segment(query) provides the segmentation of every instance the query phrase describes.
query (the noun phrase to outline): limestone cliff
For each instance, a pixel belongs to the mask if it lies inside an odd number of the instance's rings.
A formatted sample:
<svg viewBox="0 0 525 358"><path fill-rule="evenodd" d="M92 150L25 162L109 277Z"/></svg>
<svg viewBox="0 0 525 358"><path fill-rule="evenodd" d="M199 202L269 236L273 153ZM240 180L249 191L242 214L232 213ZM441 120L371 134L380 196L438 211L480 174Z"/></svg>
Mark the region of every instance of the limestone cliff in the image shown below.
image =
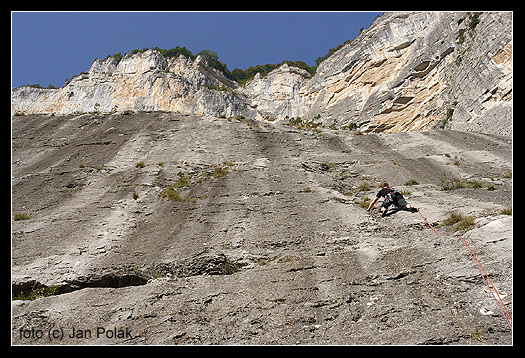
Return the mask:
<svg viewBox="0 0 525 358"><path fill-rule="evenodd" d="M273 120L282 119L286 117L298 117L304 114L306 105L304 96L301 92L301 90L310 78L310 74L304 70L283 64L282 66L272 71L264 78L258 73L253 80L248 83L242 91L251 101L251 106L257 109L259 115L259 119Z"/></svg>
<svg viewBox="0 0 525 358"><path fill-rule="evenodd" d="M384 13L370 28L321 64L315 76L305 85L304 94L310 104L305 116L312 117L319 114L324 121L338 120L342 124L352 122L362 125L364 130L375 132L392 132L422 129L447 125L455 129L489 132L502 134L510 135L512 116L512 13L437 13L433 12L401 13ZM500 113L494 118L495 110Z"/></svg>
<svg viewBox="0 0 525 358"><path fill-rule="evenodd" d="M236 116L241 114L252 115L253 110L247 107L246 101L229 91L220 89L237 87L236 83L229 80L221 73L211 68L199 57L194 61L183 56L173 59L167 59L155 50L149 50L142 53L134 54L128 53L119 63L112 57L103 60L95 59L89 71L73 78L65 87L58 89L42 89L23 87L13 90L12 111L16 113L49 113L62 114L95 112L108 113L120 111L165 111L199 115L215 115Z"/></svg>
<svg viewBox="0 0 525 358"><path fill-rule="evenodd" d="M281 120L287 117L301 117L322 122L326 125L347 125L354 122L362 132L392 132L427 129L437 127L511 135L512 129L512 13L498 12L473 13L457 12L396 12L383 14L366 30L319 65L313 77L303 70L284 65L265 76L258 75L243 88L206 64L199 56L195 61L184 57L169 60L153 49L139 54L128 54L118 63L112 56L105 60L95 60L89 71L74 78L65 87L58 89L39 89L24 87L13 90L12 113L34 114L43 113L66 114L70 113L131 111L165 111L196 115L237 116L262 120Z"/></svg>

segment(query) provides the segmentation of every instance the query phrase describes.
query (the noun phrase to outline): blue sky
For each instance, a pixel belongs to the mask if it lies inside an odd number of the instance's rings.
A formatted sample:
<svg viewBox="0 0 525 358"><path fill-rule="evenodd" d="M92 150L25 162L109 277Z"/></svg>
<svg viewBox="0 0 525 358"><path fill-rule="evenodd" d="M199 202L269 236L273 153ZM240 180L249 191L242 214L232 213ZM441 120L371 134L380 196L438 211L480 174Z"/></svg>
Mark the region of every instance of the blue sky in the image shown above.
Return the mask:
<svg viewBox="0 0 525 358"><path fill-rule="evenodd" d="M151 48L157 46L161 48L185 47L195 54L206 48L217 53L221 62L225 63L230 71L236 68L246 69L251 66L280 62L284 60L301 60L312 66L317 58L325 55L329 49L357 36L361 28L368 28L379 12L12 12L12 86L17 87L26 84L33 84L63 86L66 79L88 70L95 58L104 58L108 55L120 52L125 53L137 48Z"/></svg>

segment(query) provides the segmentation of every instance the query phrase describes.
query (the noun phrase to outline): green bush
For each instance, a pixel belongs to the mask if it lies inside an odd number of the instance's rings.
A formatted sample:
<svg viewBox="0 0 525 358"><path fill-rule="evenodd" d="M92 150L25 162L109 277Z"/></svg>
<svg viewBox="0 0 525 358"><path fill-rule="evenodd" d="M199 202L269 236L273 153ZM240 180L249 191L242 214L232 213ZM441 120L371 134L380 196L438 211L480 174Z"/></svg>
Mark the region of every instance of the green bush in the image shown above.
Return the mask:
<svg viewBox="0 0 525 358"><path fill-rule="evenodd" d="M362 198L362 200L359 204L361 208L367 209L370 204L371 200L370 200L367 195L366 197Z"/></svg>
<svg viewBox="0 0 525 358"><path fill-rule="evenodd" d="M371 185L366 181L364 181L358 186L358 190L361 191L367 191L371 189Z"/></svg>
<svg viewBox="0 0 525 358"><path fill-rule="evenodd" d="M281 62L276 64L268 64L252 66L244 70L237 68L232 71L229 75L230 78L236 81L241 85L243 85L248 81L254 78L258 72L263 78L270 72L281 66L285 63L289 66L296 67L305 70L311 74L311 75L315 74L316 66L310 66L304 62L300 60L296 61L285 60Z"/></svg>
<svg viewBox="0 0 525 358"><path fill-rule="evenodd" d="M458 213L451 213L448 218L446 218L440 226L454 226L454 231L458 231L463 230L467 231L473 229L475 226L475 217L471 216L466 216L462 214Z"/></svg>
<svg viewBox="0 0 525 358"><path fill-rule="evenodd" d="M356 123L352 122L347 125L342 126L342 129L347 130L357 130L358 127Z"/></svg>
<svg viewBox="0 0 525 358"><path fill-rule="evenodd" d="M195 59L196 57L192 52L184 47L182 47L176 46L175 48L167 49L159 49L157 46L155 49L159 50L163 56L170 58L178 57L182 55L188 58Z"/></svg>
<svg viewBox="0 0 525 358"><path fill-rule="evenodd" d="M31 219L31 216L29 214L25 213L15 213L14 216L14 221L25 220Z"/></svg>
<svg viewBox="0 0 525 358"><path fill-rule="evenodd" d="M214 178L218 178L226 176L229 172L227 168L217 167L216 167L212 174L212 175Z"/></svg>
<svg viewBox="0 0 525 358"><path fill-rule="evenodd" d="M117 62L117 63L121 61L123 57L122 53L120 52L117 53L112 55L108 55L104 60L109 59L107 58L113 57Z"/></svg>
<svg viewBox="0 0 525 358"><path fill-rule="evenodd" d="M498 213L501 215L512 215L512 207L507 208L503 209Z"/></svg>
<svg viewBox="0 0 525 358"><path fill-rule="evenodd" d="M183 175L181 177L179 174L179 179L177 180L173 186L174 188L191 187L191 185L190 178Z"/></svg>
<svg viewBox="0 0 525 358"><path fill-rule="evenodd" d="M169 200L178 201L182 201L182 199L180 195L175 189L173 186L168 186L161 192L160 197L163 200Z"/></svg>
<svg viewBox="0 0 525 358"><path fill-rule="evenodd" d="M449 172L443 172L441 177L439 186L440 186L442 190L452 190L461 188L465 188L466 186L463 180L458 178L453 177L453 175Z"/></svg>
<svg viewBox="0 0 525 358"><path fill-rule="evenodd" d="M13 300L33 300L54 295L58 293L58 286L44 287L46 286L42 287L36 287L27 292L21 292L14 296L13 295Z"/></svg>
<svg viewBox="0 0 525 358"><path fill-rule="evenodd" d="M289 119L289 125L302 129L311 129L318 132L322 131L318 129L319 126L323 126L321 122L316 122L313 120L307 121L303 121L300 116L296 118L294 117L293 117ZM285 117L286 120L289 117Z"/></svg>
<svg viewBox="0 0 525 358"><path fill-rule="evenodd" d="M196 55L199 56L205 60L209 67L213 68L224 73L227 77L231 76L226 64L222 63L219 59L218 55L214 52L210 50L203 50Z"/></svg>

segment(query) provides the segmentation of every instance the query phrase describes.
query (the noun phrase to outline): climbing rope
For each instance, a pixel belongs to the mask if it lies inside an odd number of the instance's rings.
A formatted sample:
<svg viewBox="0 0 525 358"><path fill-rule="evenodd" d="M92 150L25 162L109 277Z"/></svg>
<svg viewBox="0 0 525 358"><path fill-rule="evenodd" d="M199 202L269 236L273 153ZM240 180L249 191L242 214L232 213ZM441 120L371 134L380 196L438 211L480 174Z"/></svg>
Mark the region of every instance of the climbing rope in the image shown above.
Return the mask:
<svg viewBox="0 0 525 358"><path fill-rule="evenodd" d="M418 210L418 211L422 217L429 226L436 234L439 237L440 236L438 232L435 229L428 221L423 215L419 209Z"/></svg>
<svg viewBox="0 0 525 358"><path fill-rule="evenodd" d="M499 294L499 293L475 254L464 238L461 235L460 238L474 261L479 271L482 278L496 303L502 314L506 320L511 330L512 330L512 318ZM436 230L423 215L418 208L418 211L422 217L431 229L435 232L438 237L440 236Z"/></svg>

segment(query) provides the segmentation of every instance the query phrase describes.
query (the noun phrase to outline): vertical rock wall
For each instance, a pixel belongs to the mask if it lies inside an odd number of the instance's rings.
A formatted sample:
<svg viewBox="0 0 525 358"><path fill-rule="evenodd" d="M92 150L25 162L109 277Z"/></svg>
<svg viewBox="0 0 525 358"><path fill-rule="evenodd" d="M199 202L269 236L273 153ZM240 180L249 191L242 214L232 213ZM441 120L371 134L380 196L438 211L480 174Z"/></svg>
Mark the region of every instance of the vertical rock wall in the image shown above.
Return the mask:
<svg viewBox="0 0 525 358"><path fill-rule="evenodd" d="M242 88L218 71L211 68L199 57L194 61L185 57L165 58L159 51L151 50L137 54L127 54L119 63L112 57L95 61L89 70L72 79L65 87L58 89L40 89L23 87L12 90L12 113L25 114L54 113L59 114L97 112L109 113L117 111L165 111L196 115L237 116L272 121L295 117L319 121L327 125L347 125L354 122L362 132L393 132L428 129L437 127L508 135L512 134L512 12L395 12L384 14L350 43L344 46L320 64L313 78L305 71L285 64L263 77L258 75Z"/></svg>

